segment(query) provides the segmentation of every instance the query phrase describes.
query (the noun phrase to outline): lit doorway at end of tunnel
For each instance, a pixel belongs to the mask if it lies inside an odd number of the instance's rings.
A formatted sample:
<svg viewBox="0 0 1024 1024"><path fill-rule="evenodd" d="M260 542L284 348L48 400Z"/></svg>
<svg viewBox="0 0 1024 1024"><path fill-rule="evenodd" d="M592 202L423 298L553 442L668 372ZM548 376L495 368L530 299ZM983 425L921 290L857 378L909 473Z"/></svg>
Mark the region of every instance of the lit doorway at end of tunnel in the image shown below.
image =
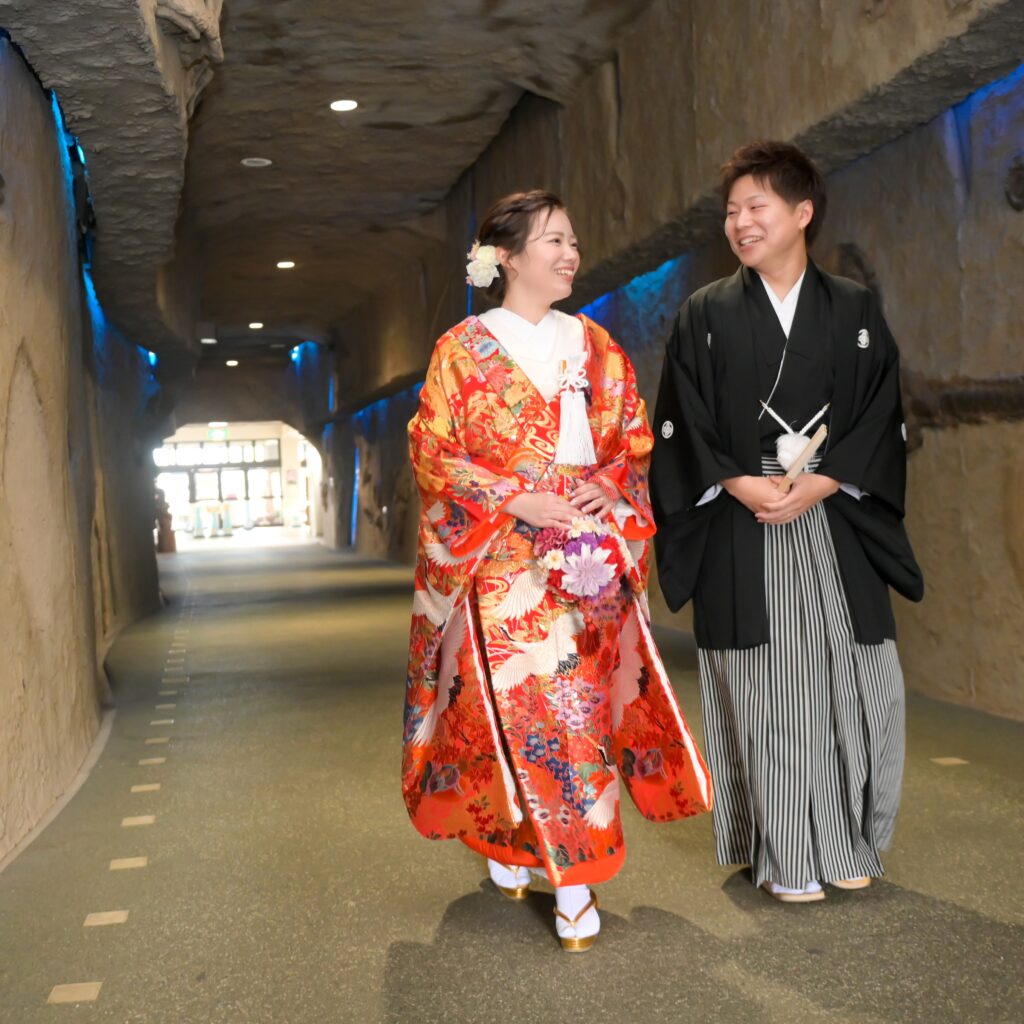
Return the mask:
<svg viewBox="0 0 1024 1024"><path fill-rule="evenodd" d="M298 431L282 421L238 422L215 421L182 426L153 451L156 497L156 540L158 551L218 549L307 542L323 535L323 511L320 499L322 466L319 451Z"/></svg>

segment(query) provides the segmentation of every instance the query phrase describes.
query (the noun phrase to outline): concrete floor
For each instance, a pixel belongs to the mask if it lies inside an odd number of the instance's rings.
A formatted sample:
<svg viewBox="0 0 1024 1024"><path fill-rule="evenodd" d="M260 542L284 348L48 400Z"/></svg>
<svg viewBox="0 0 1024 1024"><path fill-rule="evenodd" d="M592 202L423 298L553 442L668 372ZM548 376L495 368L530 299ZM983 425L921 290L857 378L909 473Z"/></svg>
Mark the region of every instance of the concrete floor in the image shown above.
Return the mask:
<svg viewBox="0 0 1024 1024"><path fill-rule="evenodd" d="M1021 895L1024 726L921 699L912 698L904 808L885 880L866 893L830 893L825 904L784 908L752 888L744 872L714 864L709 817L656 827L627 812L629 857L622 875L601 889L604 929L596 948L584 956L563 955L554 939L549 891L515 906L482 881L481 863L462 846L421 839L407 822L397 783L411 572L359 560L304 543L260 550L220 547L160 558L169 607L123 634L108 659L118 709L109 740L85 784L49 827L0 876L0 1022L11 1024L72 1020L124 1024L319 1024L329 1022L638 1022L1019 1022L1024 1020L1024 902ZM692 652L680 635L658 636L690 719L699 727ZM97 1001L47 1006L54 984L102 981ZM127 923L85 928L88 913L129 910ZM145 868L109 871L112 858L148 856ZM125 828L122 818L154 814L154 823ZM942 767L930 759L955 756L969 763ZM160 790L131 793L132 786L154 783Z"/></svg>

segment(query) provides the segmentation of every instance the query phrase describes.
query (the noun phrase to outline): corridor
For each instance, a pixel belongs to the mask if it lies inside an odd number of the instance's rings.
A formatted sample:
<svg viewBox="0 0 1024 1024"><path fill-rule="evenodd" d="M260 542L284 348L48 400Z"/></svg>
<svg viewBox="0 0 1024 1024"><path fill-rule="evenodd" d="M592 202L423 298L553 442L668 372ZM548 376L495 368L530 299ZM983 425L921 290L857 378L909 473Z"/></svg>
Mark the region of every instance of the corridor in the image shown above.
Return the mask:
<svg viewBox="0 0 1024 1024"><path fill-rule="evenodd" d="M87 780L41 835L0 874L0 1020L5 1024L74 1021L120 1024L344 1024L350 1022L606 1021L781 1022L1008 1022L1020 1019L1024 907L1019 888L1024 732L1021 724L921 698L910 698L905 801L886 878L866 893L831 892L823 905L783 907L752 888L742 873L714 865L710 817L655 827L628 810L626 870L602 888L603 940L585 957L564 956L554 939L550 890L538 892L523 906L502 899L484 879L481 862L457 843L428 843L409 826L399 790L400 727L412 570L298 542L259 549L203 549L159 559L166 607L122 632L107 660L117 711ZM700 738L692 654L681 631L657 633L678 692ZM96 1000L48 1006L56 985L99 983ZM123 923L92 924L88 915L112 913Z"/></svg>

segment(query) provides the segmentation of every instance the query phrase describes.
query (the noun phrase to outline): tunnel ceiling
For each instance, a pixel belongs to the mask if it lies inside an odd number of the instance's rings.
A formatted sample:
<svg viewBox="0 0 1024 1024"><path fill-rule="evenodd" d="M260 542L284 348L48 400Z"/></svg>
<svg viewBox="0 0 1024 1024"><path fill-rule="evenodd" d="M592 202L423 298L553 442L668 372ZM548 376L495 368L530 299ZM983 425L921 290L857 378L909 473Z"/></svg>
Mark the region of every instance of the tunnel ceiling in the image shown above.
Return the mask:
<svg viewBox="0 0 1024 1024"><path fill-rule="evenodd" d="M440 232L430 215L461 174L488 144L525 91L564 101L587 71L610 54L617 29L648 5L648 0L452 0L443 4L387 0L340 3L334 0L230 0L224 7L221 28L225 58L203 96L192 123L185 189L186 217L199 238L203 279L201 320L214 326L223 347L269 346L328 335L332 325L395 269L396 261ZM344 98L359 101L355 112L333 113L330 103ZM240 164L247 156L271 159L271 167L250 170ZM277 270L278 260L295 260L294 270ZM257 333L246 326L254 320L266 325Z"/></svg>

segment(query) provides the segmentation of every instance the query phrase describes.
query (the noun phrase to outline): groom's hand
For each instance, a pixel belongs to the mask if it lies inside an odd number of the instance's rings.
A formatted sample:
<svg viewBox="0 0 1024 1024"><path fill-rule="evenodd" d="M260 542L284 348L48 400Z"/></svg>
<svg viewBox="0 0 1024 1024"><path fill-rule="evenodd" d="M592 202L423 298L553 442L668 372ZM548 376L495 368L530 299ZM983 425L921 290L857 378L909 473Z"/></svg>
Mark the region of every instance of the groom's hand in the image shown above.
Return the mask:
<svg viewBox="0 0 1024 1024"><path fill-rule="evenodd" d="M756 515L764 509L768 502L775 501L780 497L777 487L778 478L751 476L739 476L722 480L722 485L729 494Z"/></svg>
<svg viewBox="0 0 1024 1024"><path fill-rule="evenodd" d="M813 473L802 473L794 482L788 494L782 495L776 494L775 499L765 503L756 516L759 522L770 524L778 524L792 521L819 502L835 493L839 490L839 482L827 476Z"/></svg>

